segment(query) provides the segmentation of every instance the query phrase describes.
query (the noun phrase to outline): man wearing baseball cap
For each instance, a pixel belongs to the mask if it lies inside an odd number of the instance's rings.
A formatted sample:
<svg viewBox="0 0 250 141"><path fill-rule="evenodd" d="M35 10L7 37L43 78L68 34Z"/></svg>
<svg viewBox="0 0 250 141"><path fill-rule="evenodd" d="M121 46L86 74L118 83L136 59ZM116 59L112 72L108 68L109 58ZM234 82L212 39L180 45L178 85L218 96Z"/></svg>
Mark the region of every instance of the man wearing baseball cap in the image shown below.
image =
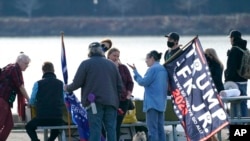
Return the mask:
<svg viewBox="0 0 250 141"><path fill-rule="evenodd" d="M168 38L167 43L168 49L165 53L164 56L164 60L165 62L174 54L180 49L179 41L179 37L180 38L178 33L174 32L171 32L168 34L164 36Z"/></svg>
<svg viewBox="0 0 250 141"><path fill-rule="evenodd" d="M247 50L247 41L243 39L242 38L242 34L240 31L236 30L231 30L231 31L229 34L230 41L231 45L230 49L227 52L227 59L225 72L225 82L230 81L235 82L238 86L241 93L240 92L240 96L247 96L247 87L248 79L244 78L238 74L238 70L240 67L240 63L242 59L243 53L241 50ZM249 115L248 111L247 100L242 100L240 104L241 116L244 117L248 117ZM237 113L235 108L233 108L235 114L236 113ZM236 115L231 115L234 116L238 116Z"/></svg>
<svg viewBox="0 0 250 141"><path fill-rule="evenodd" d="M230 38L237 38L241 39L241 32L240 32L236 30L232 30L229 35Z"/></svg>

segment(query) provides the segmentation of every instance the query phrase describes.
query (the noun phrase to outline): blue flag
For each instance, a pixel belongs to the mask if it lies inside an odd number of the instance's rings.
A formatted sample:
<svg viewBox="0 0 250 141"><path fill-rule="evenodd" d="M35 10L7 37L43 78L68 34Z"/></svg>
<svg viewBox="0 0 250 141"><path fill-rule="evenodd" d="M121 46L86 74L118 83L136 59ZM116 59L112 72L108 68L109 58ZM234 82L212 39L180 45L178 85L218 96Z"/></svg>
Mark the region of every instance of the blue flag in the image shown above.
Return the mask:
<svg viewBox="0 0 250 141"><path fill-rule="evenodd" d="M84 109L80 102L74 94L66 94L65 99L65 103L68 110L69 111L70 111L72 116L72 120L78 127L78 132L80 137L80 141L87 141L89 137L89 127L87 117L87 112L85 108Z"/></svg>
<svg viewBox="0 0 250 141"><path fill-rule="evenodd" d="M182 125L185 131L188 141L204 141L211 137L223 128L229 124L227 115L224 110L222 102L219 96L212 79L210 75L209 69L205 58L204 53L199 40L198 37L191 41L189 45L184 49L182 49L172 58L170 62L165 63L164 65L167 70L169 74L169 83L172 100L174 106L174 110Z"/></svg>
<svg viewBox="0 0 250 141"><path fill-rule="evenodd" d="M81 104L77 98L73 93L67 93L64 98L66 106L69 112L71 113L73 122L77 125L78 129L78 132L80 137L80 141L88 141L89 135L89 128L87 118L87 114L86 110ZM68 79L68 75L66 59L65 46L64 47L63 33L62 36L62 44L61 57L62 71L65 85L66 84L67 84Z"/></svg>
<svg viewBox="0 0 250 141"><path fill-rule="evenodd" d="M66 84L68 83L68 74L67 67L66 58L65 49L63 37L63 32L61 38L62 43L61 54L61 61L62 71L65 85Z"/></svg>

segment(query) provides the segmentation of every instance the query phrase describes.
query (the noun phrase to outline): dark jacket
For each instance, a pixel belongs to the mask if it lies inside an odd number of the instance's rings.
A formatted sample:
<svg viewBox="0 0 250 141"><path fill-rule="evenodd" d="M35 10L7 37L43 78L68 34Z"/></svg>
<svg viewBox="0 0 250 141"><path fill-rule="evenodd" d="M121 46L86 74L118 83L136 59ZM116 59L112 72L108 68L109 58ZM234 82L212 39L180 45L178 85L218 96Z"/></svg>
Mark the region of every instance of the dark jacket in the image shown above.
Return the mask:
<svg viewBox="0 0 250 141"><path fill-rule="evenodd" d="M56 80L56 76L54 73L48 72L43 75L43 79L38 81L38 91L36 97L36 98L37 118L57 118L61 119L62 117L62 113L63 113L62 109L64 105L63 96L63 82L57 79Z"/></svg>
<svg viewBox="0 0 250 141"><path fill-rule="evenodd" d="M115 64L111 61L102 56L93 56L88 59L82 62L79 67L74 77L73 82L67 86L67 91L71 92L79 88L81 88L81 101L84 107L85 106L89 106L90 102L88 100L88 95L91 93L95 95L95 102L98 103L105 105L113 106L117 109L118 109L119 103L119 99L122 92L123 85L122 84L122 80L120 75L118 69Z"/></svg>
<svg viewBox="0 0 250 141"><path fill-rule="evenodd" d="M228 56L227 63L227 67L225 71L225 81L242 82L248 81L244 78L239 76L237 72L237 71L240 67L241 64L240 63L242 59L243 53L243 52L233 46L237 46L243 49L244 50L246 50L247 41L242 39L240 40L235 41L233 45L232 44L232 48L228 51L227 56Z"/></svg>
<svg viewBox="0 0 250 141"><path fill-rule="evenodd" d="M123 101L127 100L128 91L132 91L131 92L133 91L134 83L132 79L131 75L128 68L123 64L119 64L118 67L119 72L121 76L123 83L123 90L121 95L120 100Z"/></svg>
<svg viewBox="0 0 250 141"><path fill-rule="evenodd" d="M219 94L220 91L224 90L224 86L222 81L223 69L220 65L220 64L206 56L206 59L208 64L212 79L213 79L215 86Z"/></svg>
<svg viewBox="0 0 250 141"><path fill-rule="evenodd" d="M165 51L164 56L164 60L165 62L177 52L180 48L178 46L178 48L171 50L169 49Z"/></svg>

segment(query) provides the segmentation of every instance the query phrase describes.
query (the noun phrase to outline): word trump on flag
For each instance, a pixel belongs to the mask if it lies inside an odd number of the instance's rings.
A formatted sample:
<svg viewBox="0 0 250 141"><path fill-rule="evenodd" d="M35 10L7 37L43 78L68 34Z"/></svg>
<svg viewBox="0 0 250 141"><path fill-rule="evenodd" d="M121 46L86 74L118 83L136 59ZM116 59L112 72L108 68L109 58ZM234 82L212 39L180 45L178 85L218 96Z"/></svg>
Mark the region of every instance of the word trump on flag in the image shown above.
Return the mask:
<svg viewBox="0 0 250 141"><path fill-rule="evenodd" d="M170 58L171 61L167 61L164 65L167 70L169 74L169 90L171 94L172 100L174 106L174 110L182 125L185 131L188 140L200 141L204 141L206 140L218 132L223 128L228 125L228 118L220 98L210 75L209 69L198 37L196 37L189 43Z"/></svg>

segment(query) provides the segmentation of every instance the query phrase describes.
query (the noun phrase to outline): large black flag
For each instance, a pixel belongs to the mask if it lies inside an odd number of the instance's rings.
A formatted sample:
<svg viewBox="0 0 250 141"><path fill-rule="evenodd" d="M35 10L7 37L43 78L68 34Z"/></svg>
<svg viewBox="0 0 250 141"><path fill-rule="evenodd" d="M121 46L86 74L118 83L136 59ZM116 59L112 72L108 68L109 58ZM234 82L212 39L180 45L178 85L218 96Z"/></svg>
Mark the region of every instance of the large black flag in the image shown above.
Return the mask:
<svg viewBox="0 0 250 141"><path fill-rule="evenodd" d="M227 125L228 125L228 118L226 113L224 110L223 105L210 75L208 66L198 37L196 37L189 43L185 49L181 49L172 59L164 64L169 74L169 83L174 110L180 121L185 131L188 140L193 141L204 141L211 137Z"/></svg>

